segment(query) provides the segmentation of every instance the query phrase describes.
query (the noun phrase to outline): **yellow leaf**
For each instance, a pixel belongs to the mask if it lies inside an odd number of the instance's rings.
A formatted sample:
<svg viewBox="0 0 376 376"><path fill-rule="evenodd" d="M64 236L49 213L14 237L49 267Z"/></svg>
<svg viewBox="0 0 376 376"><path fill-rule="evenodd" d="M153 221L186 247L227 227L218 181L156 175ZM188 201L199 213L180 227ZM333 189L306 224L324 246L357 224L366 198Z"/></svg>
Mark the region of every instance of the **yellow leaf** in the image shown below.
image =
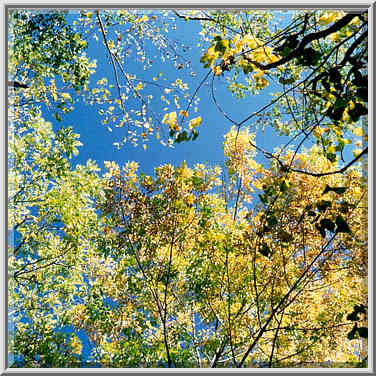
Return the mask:
<svg viewBox="0 0 376 376"><path fill-rule="evenodd" d="M353 152L354 157L357 157L362 151L362 149L355 149Z"/></svg>
<svg viewBox="0 0 376 376"><path fill-rule="evenodd" d="M145 22L146 22L150 19L145 15L144 15L140 18L136 19L136 22L138 23Z"/></svg>
<svg viewBox="0 0 376 376"><path fill-rule="evenodd" d="M168 124L170 129L176 130L176 131L180 130L180 127L178 126L177 119L177 113L175 112L170 112L172 113L165 114L162 121L162 124Z"/></svg>
<svg viewBox="0 0 376 376"><path fill-rule="evenodd" d="M189 129L192 129L199 126L202 122L202 117L200 116L196 118L190 120L189 125Z"/></svg>
<svg viewBox="0 0 376 376"><path fill-rule="evenodd" d="M162 124L170 124L171 122L175 122L177 118L177 116L176 112L170 112L172 113L168 113L164 115L162 122Z"/></svg>
<svg viewBox="0 0 376 376"><path fill-rule="evenodd" d="M213 67L212 70L214 74L215 76L216 74L216 76L221 74L222 72L222 71L221 67L217 65L218 66Z"/></svg>
<svg viewBox="0 0 376 376"><path fill-rule="evenodd" d="M109 49L113 49L115 46L114 42L112 41L114 40L110 40L109 42L108 40L108 45Z"/></svg>
<svg viewBox="0 0 376 376"><path fill-rule="evenodd" d="M339 12L340 11L334 11L330 12L325 12L319 19L319 23L322 25L326 25L333 22L337 21L339 18L343 17L344 13L343 11Z"/></svg>
<svg viewBox="0 0 376 376"><path fill-rule="evenodd" d="M323 134L325 130L322 128L318 126L316 127L315 128L313 132L314 135L318 138Z"/></svg>
<svg viewBox="0 0 376 376"><path fill-rule="evenodd" d="M331 145L327 148L327 152L332 154L335 153L335 147L332 145Z"/></svg>
<svg viewBox="0 0 376 376"><path fill-rule="evenodd" d="M258 78L260 79L256 79L256 87L260 89L263 89L270 84L269 83L265 78Z"/></svg>
<svg viewBox="0 0 376 376"><path fill-rule="evenodd" d="M71 344L74 353L79 354L81 353L82 349L82 344L79 338L75 335L73 335L70 341L70 346Z"/></svg>
<svg viewBox="0 0 376 376"><path fill-rule="evenodd" d="M71 100L71 97L69 93L61 93L61 97L66 100Z"/></svg>
<svg viewBox="0 0 376 376"><path fill-rule="evenodd" d="M353 129L353 133L357 136L359 136L359 137L363 135L363 131L361 127L356 127L358 128Z"/></svg>
<svg viewBox="0 0 376 376"><path fill-rule="evenodd" d="M342 134L342 130L340 128L336 127L335 128L334 126L333 131L337 136L341 136Z"/></svg>

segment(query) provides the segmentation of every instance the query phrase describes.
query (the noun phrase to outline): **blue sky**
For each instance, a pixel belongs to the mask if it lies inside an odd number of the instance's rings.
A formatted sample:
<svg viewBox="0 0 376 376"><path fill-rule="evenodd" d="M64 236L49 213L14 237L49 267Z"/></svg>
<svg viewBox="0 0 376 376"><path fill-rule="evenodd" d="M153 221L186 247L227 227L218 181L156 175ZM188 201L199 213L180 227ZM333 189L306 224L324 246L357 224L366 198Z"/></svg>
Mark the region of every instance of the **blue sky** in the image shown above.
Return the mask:
<svg viewBox="0 0 376 376"><path fill-rule="evenodd" d="M209 84L205 84L198 93L200 99L197 116L202 116L202 124L199 128L199 138L194 141L177 144L172 148L161 145L159 141L153 138L147 143L148 149L144 150L141 146L135 147L130 143L126 144L119 150L112 144L120 140L124 135L124 129L116 128L111 132L102 124L96 108L80 103L75 103L75 108L70 114L63 116L63 120L60 124L53 118L52 113L45 117L52 121L56 129L63 125L71 125L76 133L80 134L80 139L83 145L78 156L73 159L73 164L84 164L89 159L95 160L102 170L104 161L115 161L121 165L131 160L137 161L142 172L152 174L155 167L165 163L176 165L185 160L190 167L195 163L221 164L224 160L222 145L225 135L231 127L231 123L222 116L211 99ZM200 29L199 23L189 22L179 19L172 38L183 41L186 45L194 47L188 53L192 68L196 73L195 77L190 76L187 71L176 69L171 63L163 64L156 59L150 72L144 71L142 65L129 63L127 67L132 74L136 74L138 78L148 78L162 71L168 80L172 81L181 76L193 92L201 80L208 72L199 61L202 54L201 48L196 46L199 39L198 33ZM216 77L216 95L217 99L227 112L237 121L241 120L252 112L258 109L270 100L267 89L256 96L249 96L240 100L235 98L226 88L227 84L224 77ZM94 85L99 78L107 77L110 83L115 83L112 67L108 59L101 34L97 33L99 40L90 39L87 53L89 57L97 60L97 72L91 77L90 82ZM268 150L280 144L281 141L268 126L264 133L258 133L256 140L258 144Z"/></svg>

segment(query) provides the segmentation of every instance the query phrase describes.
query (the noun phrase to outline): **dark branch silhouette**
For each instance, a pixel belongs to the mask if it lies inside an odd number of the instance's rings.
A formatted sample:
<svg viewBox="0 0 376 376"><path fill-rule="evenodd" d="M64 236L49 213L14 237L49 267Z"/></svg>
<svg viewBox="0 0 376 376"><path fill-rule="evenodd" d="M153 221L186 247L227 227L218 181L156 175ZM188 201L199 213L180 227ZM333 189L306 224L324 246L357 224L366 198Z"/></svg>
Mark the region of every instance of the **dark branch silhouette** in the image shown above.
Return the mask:
<svg viewBox="0 0 376 376"><path fill-rule="evenodd" d="M21 88L25 89L30 87L29 86L25 84L15 81L8 81L8 86L11 87L15 88L16 89Z"/></svg>

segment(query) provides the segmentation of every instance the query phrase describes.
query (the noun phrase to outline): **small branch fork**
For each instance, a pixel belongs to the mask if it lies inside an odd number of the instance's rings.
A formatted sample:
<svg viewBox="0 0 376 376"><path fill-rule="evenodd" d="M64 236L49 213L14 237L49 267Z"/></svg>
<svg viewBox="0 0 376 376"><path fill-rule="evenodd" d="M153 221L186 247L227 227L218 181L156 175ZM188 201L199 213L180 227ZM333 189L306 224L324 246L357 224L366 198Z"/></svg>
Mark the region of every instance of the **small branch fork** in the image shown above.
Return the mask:
<svg viewBox="0 0 376 376"><path fill-rule="evenodd" d="M110 57L111 63L113 69L117 87L118 91L119 99L120 100L123 113L125 113L126 112L124 107L119 80L117 71L113 55L110 48L108 44L106 33L100 16L99 9L98 11L97 9L96 14L101 31L105 44L106 47Z"/></svg>

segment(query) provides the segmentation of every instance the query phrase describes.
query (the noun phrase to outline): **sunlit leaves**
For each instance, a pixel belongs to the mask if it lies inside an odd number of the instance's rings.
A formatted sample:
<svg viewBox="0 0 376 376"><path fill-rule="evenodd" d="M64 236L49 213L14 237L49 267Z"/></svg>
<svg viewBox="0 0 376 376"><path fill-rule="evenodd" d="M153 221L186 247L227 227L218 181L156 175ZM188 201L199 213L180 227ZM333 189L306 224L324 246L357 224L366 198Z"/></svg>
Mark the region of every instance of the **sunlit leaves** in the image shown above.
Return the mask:
<svg viewBox="0 0 376 376"><path fill-rule="evenodd" d="M332 336L332 348L346 358L351 353L342 345L348 329L338 326L338 312L348 305L348 290L355 276L348 276L345 268L338 274L329 272L333 266L346 265L349 261L349 254L337 247L340 243L338 237L344 226L332 212L339 202L322 200L323 195L331 195L354 202L352 180L358 181L356 174L344 183L341 179L317 178L295 174L279 177L277 168L264 169L260 176L250 173L248 180L261 179L267 199L264 206L255 211L248 209L246 195L250 194L245 186L238 202L237 215L233 216L234 207L214 192L221 169L199 165L189 167L184 163L175 167L167 164L157 168L152 176L141 174L137 163L131 161L123 167L114 162L106 162L103 196L97 208L104 213L102 218L81 224L67 197L64 201L71 216L64 217L64 222L84 227L76 234L73 227L67 228L78 242L85 227L95 245L88 260L84 250L82 261L87 269L92 287L81 294L86 304L75 304L66 316L76 327L87 332L97 349L97 362L122 366L139 362L147 344L152 351L146 353L145 365L149 367L167 354L163 338L167 332L169 349L175 352L175 362L180 357L181 344L192 349L194 345L189 334L193 327L192 314L200 321L201 329L196 329L203 349L210 351L213 342L228 335L226 327L231 323L235 330L233 335L239 343L250 341L249 326L257 324L257 311L246 311L254 299L264 309L272 310L289 290L295 280L305 272L307 266L322 252L320 260L309 271L315 277L305 280L306 286L299 290L294 306L286 307L285 327L305 326L306 321L326 328L309 336L296 338L291 331L282 335L290 351L296 351L303 340L307 345L315 342L317 354L326 349L326 336ZM242 165L253 158L254 152L249 144L249 134L244 133L238 145L235 133L232 139L231 130L224 145L230 161L237 147L249 152L241 154L243 163L229 165L235 175L245 174ZM341 276L340 294L315 289L318 272L325 282L331 283ZM69 188L79 182L69 173L67 178L59 184L66 193L76 197ZM333 236L333 245L323 253L323 238L328 230ZM365 326L359 326L349 339L367 335ZM79 341L73 337L71 341L72 352L76 354L81 350ZM316 231L310 214L323 216L315 222L323 234ZM298 155L300 161L315 162L312 156ZM259 341L267 347L269 338L266 331ZM231 300L222 295L229 285L231 289ZM215 334L210 328L217 317L219 324ZM160 302L165 293L168 302L167 309ZM127 336L127 350L122 349L123 337ZM102 303L109 297L114 301L113 306ZM347 213L343 213L343 221L353 221ZM185 365L184 361L197 362L189 357L179 360ZM229 268L229 283L223 278ZM261 313L261 320L265 321L269 316ZM270 329L279 324L271 320ZM307 213L299 222L299 214ZM164 326L165 313L169 324ZM82 190L88 184L83 180ZM314 359L315 355L303 354ZM304 241L304 249L299 245Z"/></svg>
<svg viewBox="0 0 376 376"><path fill-rule="evenodd" d="M180 129L180 128L177 121L177 116L176 112L172 112L164 115L162 122L162 124L167 124L171 130L179 131Z"/></svg>
<svg viewBox="0 0 376 376"><path fill-rule="evenodd" d="M70 341L70 346L72 346L73 352L77 354L81 354L82 348L82 344L79 338L75 335L73 335Z"/></svg>
<svg viewBox="0 0 376 376"><path fill-rule="evenodd" d="M190 94L182 75L190 69L176 43L171 49L171 32L178 23L171 19L172 11L123 10L80 13L79 17L72 16L74 28L68 28L61 13L46 19L45 34L35 30L36 42L21 39L36 20L20 14L14 23L18 45L10 55L10 72L29 87L10 88L12 102L23 105L11 107L9 190L9 229L18 236L10 246L10 298L16 320L15 352L24 356L26 366L81 366L85 343L79 333L86 335L93 347L90 360L101 366L125 367L206 366L234 365L232 353L238 363L254 340L255 344L241 366L267 365L274 351L273 365L284 366L283 358L295 363L354 360L354 352L350 342L366 337L366 284L361 282L367 274L365 182L356 163L336 174L332 169L340 166L352 136L361 137L353 143L359 149L367 139L366 128L357 123L366 113L367 76L363 57L352 55L341 64L356 35L363 33L364 19L359 17L329 38L315 40L296 51L309 33L323 30L344 16L341 12L308 11L284 14L260 11L183 11L182 22L190 22L190 15L205 17L200 27L203 40L201 62L215 85L225 79L235 94L255 93L268 87L277 101L272 111L255 114L256 122L239 123L224 134L224 168L200 164L165 164L146 175L137 161L123 164L108 160L102 176L93 162L73 167L69 164L81 144L73 128L64 125L64 115L80 95L97 109L105 127L125 133L123 139L113 144L119 148L127 141L148 149L147 143L153 136L170 146L198 138L198 128L210 125L197 107L198 99ZM82 52L92 42L89 35L95 35L118 74L98 79L87 86L95 65ZM256 132L268 126L296 140L269 152L256 145ZM41 112L46 106L62 128L53 133L53 125L43 120ZM154 59L164 63L167 73L153 71ZM292 22L289 31L280 27L288 18ZM142 67L142 74L131 72L134 63ZM41 80L26 72L40 71ZM32 51L35 46L47 47L45 51ZM23 45L26 58L22 63L20 52ZM148 47L158 48L154 57ZM358 44L355 51L363 51L363 44ZM284 92L274 93L275 84ZM63 336L69 326L74 332ZM336 56L327 56L333 47ZM53 32L60 27L62 36ZM53 51L54 41L60 45ZM99 30L100 20L105 32Z"/></svg>
<svg viewBox="0 0 376 376"><path fill-rule="evenodd" d="M340 11L342 12L334 11L336 12L325 11L320 17L318 21L321 25L326 25L332 23L336 21L344 15L344 12Z"/></svg>
<svg viewBox="0 0 376 376"><path fill-rule="evenodd" d="M11 243L9 249L9 267L11 271L11 282L10 307L14 306L16 313L12 318L17 329L12 344L14 354L23 356L23 365L30 367L52 367L79 366L82 359L79 340L73 336L70 341L71 333L64 332L63 327L67 324L63 305L70 303L77 286L82 284L83 275L73 266L80 263L82 255L77 254L78 249L90 249L90 240L94 233L92 225L97 219L93 203L100 187L95 164L89 160L85 166L78 165L73 169L70 165L69 159L78 154L78 148L83 145L79 140L79 135L72 131L72 127L62 126L57 132L53 132L53 124L44 120L40 107L31 102L23 105L16 118L9 125L9 188L9 230L12 238L17 240ZM59 90L52 78L50 85L52 99L61 103L53 104L65 114L66 108L62 103L73 101L70 94ZM36 100L39 87L31 83L30 97ZM34 344L25 351L25 340ZM55 112L56 119L63 120L59 112ZM29 323L23 326L21 321L26 319Z"/></svg>
<svg viewBox="0 0 376 376"><path fill-rule="evenodd" d="M220 55L218 51L216 51L215 46L211 46L202 57L201 56L200 62L204 64L204 67L209 67L213 65L215 61L219 56Z"/></svg>
<svg viewBox="0 0 376 376"><path fill-rule="evenodd" d="M199 117L192 119L189 121L189 126L188 124L189 129L192 129L197 127L201 125L202 121L202 117L200 115Z"/></svg>
<svg viewBox="0 0 376 376"><path fill-rule="evenodd" d="M367 28L363 14L358 16L340 11L322 11L306 12L294 14L295 26L288 30L280 37L269 28L259 27L248 29L252 23L240 13L218 19L209 26L210 22L205 22L205 27L217 31L211 33L211 38L205 33L206 40L210 41L211 45L201 59L205 67L211 67L216 76L232 70L233 77L226 77L229 89L239 98L244 98L247 92L254 94L267 87L272 79L282 84L281 90L272 96L280 96L272 111L259 111L260 126L265 127L265 114L268 113L270 121L277 125L282 134L299 134L301 127L307 126L311 122L314 127L313 134L327 159L334 164L343 159L343 153L352 141L348 134L351 125L367 115L367 92L366 55ZM299 96L290 97L291 91L304 83L304 87ZM290 121L281 121L280 116L272 116L281 111L282 106ZM297 116L302 102L310 104L305 107L304 119ZM318 120L317 113L323 114L332 123L322 127L324 119ZM357 124L354 134L360 136L362 132ZM329 33L329 27L340 29L335 32ZM310 78L306 83L305 72L308 72ZM318 37L328 32L328 38ZM245 73L244 81L238 72ZM234 38L229 38L230 34L236 32ZM232 28L229 34L226 27ZM353 156L359 155L358 150Z"/></svg>

